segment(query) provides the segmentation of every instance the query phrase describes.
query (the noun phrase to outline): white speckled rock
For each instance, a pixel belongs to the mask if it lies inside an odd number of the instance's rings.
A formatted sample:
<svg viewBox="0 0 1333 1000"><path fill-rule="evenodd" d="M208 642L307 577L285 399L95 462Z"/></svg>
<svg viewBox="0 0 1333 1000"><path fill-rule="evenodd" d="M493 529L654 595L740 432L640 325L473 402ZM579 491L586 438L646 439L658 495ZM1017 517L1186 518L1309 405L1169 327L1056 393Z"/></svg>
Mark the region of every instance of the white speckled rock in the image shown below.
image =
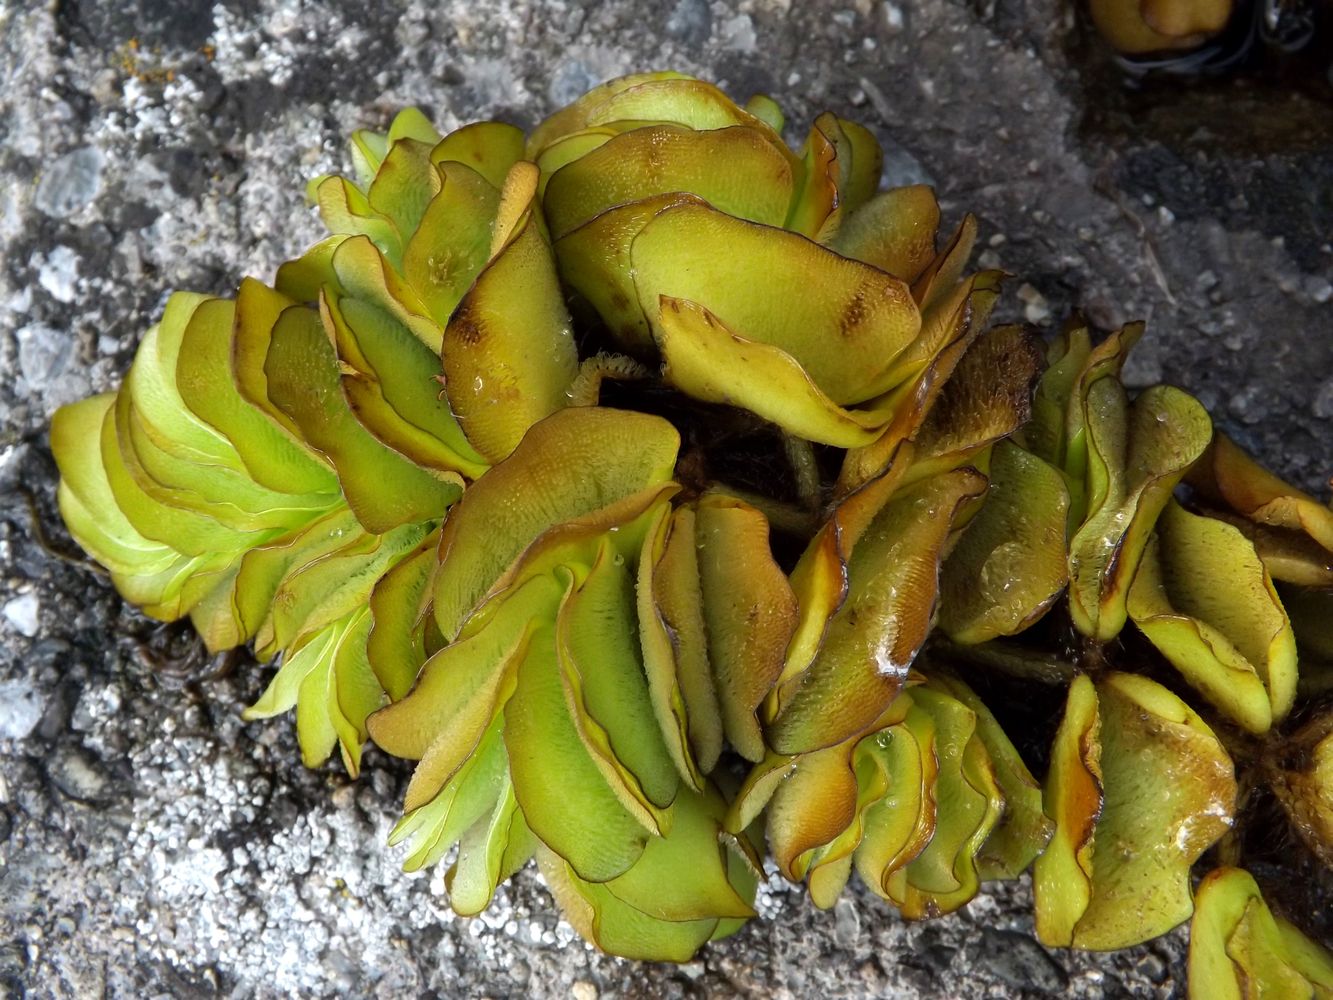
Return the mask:
<svg viewBox="0 0 1333 1000"><path fill-rule="evenodd" d="M443 903L441 870L406 876L385 843L406 771L372 750L356 787L335 770L303 771L287 720L241 725L236 713L263 689L268 672L250 663L212 678L186 628L162 629L122 606L103 577L84 566L54 514L54 473L43 443L52 406L82 392L113 388L171 288L228 292L243 274L265 275L320 234L302 191L305 178L341 166L346 135L417 102L445 129L490 114L528 125L590 83L631 69L672 66L710 76L742 97L765 90L782 102L798 132L824 107L864 121L885 139L894 179L934 178L949 220L978 211L989 263L1022 275L1033 294L1005 298L1004 315L1058 320L1077 307L1103 325L1146 316L1156 339L1149 372L1197 391L1247 445L1312 489L1333 469L1333 410L1317 392L1333 367L1328 202L1308 195L1333 169L1329 147L1283 147L1230 159L1223 143L1197 135L1198 117L1175 126L1083 104L1104 91L1077 79L1065 3L979 4L823 4L544 0L408 0L390 5L279 1L147 0L134 4L16 0L0 10L0 117L9 129L0 150L0 369L23 377L0 380L0 602L10 626L0 626L0 988L22 996L654 996L1171 996L1181 988L1181 935L1115 956L1049 954L1031 941L1027 884L990 889L953 919L910 926L859 888L826 914L775 877L760 889L760 920L683 968L632 964L595 954L560 920L534 872L520 874L480 919L458 920Z"/></svg>

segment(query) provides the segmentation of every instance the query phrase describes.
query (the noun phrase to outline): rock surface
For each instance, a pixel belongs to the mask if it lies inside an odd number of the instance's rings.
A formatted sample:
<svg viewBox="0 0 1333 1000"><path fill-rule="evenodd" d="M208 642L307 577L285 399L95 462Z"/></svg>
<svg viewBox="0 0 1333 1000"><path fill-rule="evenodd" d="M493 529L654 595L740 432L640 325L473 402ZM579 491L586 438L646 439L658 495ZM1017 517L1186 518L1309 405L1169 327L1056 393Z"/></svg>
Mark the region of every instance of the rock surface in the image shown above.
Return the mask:
<svg viewBox="0 0 1333 1000"><path fill-rule="evenodd" d="M46 430L53 409L86 393L113 388L172 288L228 293L243 274L265 275L318 236L303 181L343 165L342 142L355 126L382 126L397 107L418 103L445 129L487 115L527 125L604 77L664 65L709 76L741 98L762 90L779 99L797 130L824 107L866 122L885 140L893 182L934 182L950 220L971 209L982 218L982 262L1019 274L1006 299L1008 315L1054 326L1073 308L1104 326L1146 317L1151 331L1128 372L1136 382L1173 381L1200 395L1224 428L1302 485L1319 490L1333 465L1333 146L1321 132L1328 94L1223 83L1189 94L1182 83L1139 95L1120 92L1067 6L1053 1L803 4L782 0L613 4L575 0L401 0L384 4L187 0L12 2L0 7L0 369L0 634L0 988L19 996L709 996L1172 996L1182 989L1182 935L1110 957L1047 952L1031 941L1027 883L987 891L959 917L913 926L858 889L825 915L775 879L761 891L762 919L682 968L625 963L593 953L561 922L534 872L522 873L479 920L453 919L443 902L440 871L405 877L384 842L406 774L373 750L355 786L334 770L303 771L287 720L241 725L236 713L262 690L268 671L249 662L206 664L187 628L156 626L125 607L59 526Z"/></svg>

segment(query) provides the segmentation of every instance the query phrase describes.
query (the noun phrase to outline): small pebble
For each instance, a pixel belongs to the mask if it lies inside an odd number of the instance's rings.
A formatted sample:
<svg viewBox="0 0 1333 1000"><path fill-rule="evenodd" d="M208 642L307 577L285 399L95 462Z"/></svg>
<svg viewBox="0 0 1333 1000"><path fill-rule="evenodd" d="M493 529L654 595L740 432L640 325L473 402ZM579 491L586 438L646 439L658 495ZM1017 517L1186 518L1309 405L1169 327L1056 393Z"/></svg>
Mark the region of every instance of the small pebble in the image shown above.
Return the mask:
<svg viewBox="0 0 1333 1000"><path fill-rule="evenodd" d="M40 603L36 592L29 592L10 599L3 607L3 616L12 627L24 636L33 637L37 635L39 628L39 615Z"/></svg>
<svg viewBox="0 0 1333 1000"><path fill-rule="evenodd" d="M74 150L54 160L43 172L34 196L34 203L39 210L53 218L64 218L74 215L93 201L102 189L103 154L96 148L89 146Z"/></svg>

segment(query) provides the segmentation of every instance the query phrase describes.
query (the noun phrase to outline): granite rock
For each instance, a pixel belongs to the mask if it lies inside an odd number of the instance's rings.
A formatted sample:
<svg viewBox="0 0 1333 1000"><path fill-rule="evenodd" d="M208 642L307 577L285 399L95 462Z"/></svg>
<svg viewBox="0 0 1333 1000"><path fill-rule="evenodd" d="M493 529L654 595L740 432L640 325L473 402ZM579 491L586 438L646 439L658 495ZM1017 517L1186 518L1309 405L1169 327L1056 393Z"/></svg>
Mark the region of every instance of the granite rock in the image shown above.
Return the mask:
<svg viewBox="0 0 1333 1000"><path fill-rule="evenodd" d="M774 877L760 890L761 919L683 968L629 963L593 953L558 917L535 872L521 873L481 918L463 921L446 909L440 870L407 876L385 844L406 770L371 750L362 781L301 769L288 720L242 725L237 712L264 688L268 669L250 662L210 664L185 627L153 625L123 604L59 526L46 432L53 408L86 392L113 389L172 288L227 293L244 274L264 275L319 236L303 181L345 165L342 143L354 127L383 126L398 107L418 103L444 128L489 115L528 125L591 83L634 69L670 66L710 77L742 98L761 90L780 100L795 130L825 107L865 122L885 140L892 179L935 183L949 221L976 211L986 263L1018 274L1001 312L1055 326L1073 309L1104 326L1145 317L1152 331L1129 373L1138 382L1166 379L1201 395L1225 429L1297 482L1319 490L1333 467L1331 146L1281 124L1317 120L1306 92L1218 83L1187 100L1176 91L1123 93L1098 62L1067 4L1049 0L997 3L585 2L581 0L400 0L390 3L16 0L0 8L0 116L0 367L19 376L0 381L0 597L12 627L0 626L0 982L17 996L652 996L1173 996L1182 987L1183 935L1110 956L1046 952L1030 940L1029 885L989 887L959 916L912 926L859 888L826 914Z"/></svg>

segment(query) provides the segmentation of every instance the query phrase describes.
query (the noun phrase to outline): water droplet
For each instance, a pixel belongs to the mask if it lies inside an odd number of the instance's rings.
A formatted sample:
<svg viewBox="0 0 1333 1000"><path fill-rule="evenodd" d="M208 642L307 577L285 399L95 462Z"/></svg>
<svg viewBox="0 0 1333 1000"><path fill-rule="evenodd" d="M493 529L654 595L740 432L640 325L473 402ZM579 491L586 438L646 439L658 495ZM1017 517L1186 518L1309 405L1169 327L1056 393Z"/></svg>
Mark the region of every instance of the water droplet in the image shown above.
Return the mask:
<svg viewBox="0 0 1333 1000"><path fill-rule="evenodd" d="M986 559L980 571L978 581L983 599L992 606L1006 607L1013 602L1015 582L1015 574L1020 565L1026 550L1025 544L1018 541L1009 541L996 546Z"/></svg>

